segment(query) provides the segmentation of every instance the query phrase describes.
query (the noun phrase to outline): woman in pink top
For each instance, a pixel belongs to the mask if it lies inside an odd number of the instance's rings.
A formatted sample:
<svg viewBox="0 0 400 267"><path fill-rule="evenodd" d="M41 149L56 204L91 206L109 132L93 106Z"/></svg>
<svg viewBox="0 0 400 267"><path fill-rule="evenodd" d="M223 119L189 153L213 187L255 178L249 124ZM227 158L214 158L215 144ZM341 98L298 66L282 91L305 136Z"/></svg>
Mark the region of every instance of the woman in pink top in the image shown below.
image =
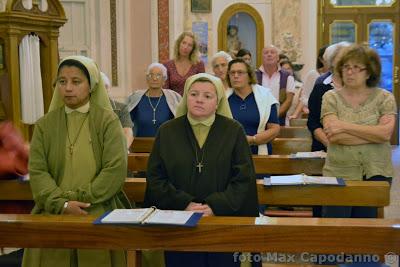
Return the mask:
<svg viewBox="0 0 400 267"><path fill-rule="evenodd" d="M195 74L200 73L204 73L205 71L204 63L199 59L199 49L197 41L194 34L190 32L183 32L178 38L175 43L174 52L174 59L168 61L164 64L167 69L168 78L165 82L164 87L176 91L182 96L185 82L187 78Z"/></svg>

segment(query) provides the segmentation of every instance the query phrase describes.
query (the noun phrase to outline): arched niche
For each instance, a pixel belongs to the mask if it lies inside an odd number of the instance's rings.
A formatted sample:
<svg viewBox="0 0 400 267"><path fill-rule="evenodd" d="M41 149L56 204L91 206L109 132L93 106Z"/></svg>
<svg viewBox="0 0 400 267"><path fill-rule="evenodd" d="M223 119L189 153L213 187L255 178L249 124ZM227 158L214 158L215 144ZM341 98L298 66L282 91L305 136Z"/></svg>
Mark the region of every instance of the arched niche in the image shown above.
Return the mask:
<svg viewBox="0 0 400 267"><path fill-rule="evenodd" d="M227 46L228 39L227 35L229 23L238 24L239 32L239 38L242 44L242 48L246 48L252 52L253 65L257 66L261 65L261 53L264 46L264 26L262 18L255 8L247 4L242 3L238 3L228 6L223 12L218 23L218 50L228 51L228 44Z"/></svg>
<svg viewBox="0 0 400 267"><path fill-rule="evenodd" d="M33 126L21 123L20 84L19 59L18 49L23 37L32 33L36 34L40 40L40 53L41 71L45 111L46 113L52 97L53 91L52 86L53 80L56 75L57 67L59 61L58 46L59 29L67 20L62 5L59 0L33 0L30 9L26 9L26 0L8 0L5 6L5 10L0 13L0 44L2 47L3 56L0 71L0 104L3 108L2 112L4 118L11 121L20 128L25 138L28 139L32 132Z"/></svg>

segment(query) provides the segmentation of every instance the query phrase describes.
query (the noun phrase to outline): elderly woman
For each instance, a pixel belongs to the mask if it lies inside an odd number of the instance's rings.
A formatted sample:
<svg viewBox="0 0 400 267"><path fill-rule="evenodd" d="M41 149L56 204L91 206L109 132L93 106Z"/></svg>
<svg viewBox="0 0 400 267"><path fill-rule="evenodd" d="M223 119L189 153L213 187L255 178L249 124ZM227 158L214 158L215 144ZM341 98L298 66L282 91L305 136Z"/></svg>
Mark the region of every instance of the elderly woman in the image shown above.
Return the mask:
<svg viewBox="0 0 400 267"><path fill-rule="evenodd" d="M134 124L133 131L135 137L154 137L161 124L175 117L175 113L177 106L181 99L181 96L176 92L169 89L163 89L163 85L168 78L167 71L164 65L157 63L153 63L148 66L146 74L148 89L144 90L137 90L128 97L127 106L132 120Z"/></svg>
<svg viewBox="0 0 400 267"><path fill-rule="evenodd" d="M223 51L218 51L212 58L211 63L213 71L215 76L221 79L222 82L225 89L225 90L229 88L227 80L227 76L228 64L232 59L232 57L227 53Z"/></svg>
<svg viewBox="0 0 400 267"><path fill-rule="evenodd" d="M248 142L251 146L252 154L267 155L272 153L272 147L270 143L279 133L280 129L278 115L279 103L273 96L270 90L257 84L254 72L250 66L242 59L235 59L230 62L228 66L228 71L229 77L228 82L231 88L227 93L230 107L234 118L241 123L245 130Z"/></svg>
<svg viewBox="0 0 400 267"><path fill-rule="evenodd" d="M177 118L168 122L161 126L155 140L154 146L149 159L145 204L149 206L154 205L162 209L187 210L201 212L206 216L258 216L257 198L254 169L250 152L243 129L240 124L231 119L231 114L220 79L208 74L197 74L188 79L185 86L183 100L177 110ZM166 266L240 266L240 262L234 262L233 253L166 252Z"/></svg>
<svg viewBox="0 0 400 267"><path fill-rule="evenodd" d="M69 214L83 216L88 214L99 215L116 208L130 208L129 202L122 190L126 175L127 165L127 153L126 144L121 125L110 104L98 67L94 61L82 56L71 56L62 60L58 68L56 86L48 113L36 123L30 147L29 171L31 188L35 202L35 206L32 211L33 214ZM123 251L119 251L68 249L25 249L23 261L24 266L126 266L126 259Z"/></svg>
<svg viewBox="0 0 400 267"><path fill-rule="evenodd" d="M175 43L174 50L174 59L168 61L164 64L167 69L168 78L165 83L165 87L173 90L182 95L186 79L195 74L200 73L204 73L205 71L204 63L199 59L199 46L194 34L191 32L183 32L178 38Z"/></svg>
<svg viewBox="0 0 400 267"><path fill-rule="evenodd" d="M323 172L325 176L343 177L350 180L359 180L386 181L390 182L394 174L391 159L391 152L390 139L395 126L395 121L397 109L394 97L390 92L377 87L381 73L381 66L378 54L372 49L357 45L353 45L347 48L343 49L341 57L335 67L335 71L342 82L342 89L328 91L323 97L321 116L323 120L324 131L329 141L327 157ZM377 217L377 208L358 207L323 207L322 217Z"/></svg>

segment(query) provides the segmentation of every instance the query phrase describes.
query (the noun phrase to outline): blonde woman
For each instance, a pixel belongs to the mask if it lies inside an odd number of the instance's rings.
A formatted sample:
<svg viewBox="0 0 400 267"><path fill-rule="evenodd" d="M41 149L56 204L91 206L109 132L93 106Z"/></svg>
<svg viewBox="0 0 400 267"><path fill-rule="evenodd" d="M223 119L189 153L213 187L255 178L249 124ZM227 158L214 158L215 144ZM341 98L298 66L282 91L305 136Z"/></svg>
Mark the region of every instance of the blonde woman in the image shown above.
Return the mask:
<svg viewBox="0 0 400 267"><path fill-rule="evenodd" d="M184 84L185 84L187 78L195 74L200 73L204 73L205 71L204 63L199 59L199 46L195 36L192 32L183 32L178 38L175 43L174 52L174 58L168 61L164 64L167 69L167 74L168 78L165 82L164 88L170 89L175 91L181 95L183 95Z"/></svg>

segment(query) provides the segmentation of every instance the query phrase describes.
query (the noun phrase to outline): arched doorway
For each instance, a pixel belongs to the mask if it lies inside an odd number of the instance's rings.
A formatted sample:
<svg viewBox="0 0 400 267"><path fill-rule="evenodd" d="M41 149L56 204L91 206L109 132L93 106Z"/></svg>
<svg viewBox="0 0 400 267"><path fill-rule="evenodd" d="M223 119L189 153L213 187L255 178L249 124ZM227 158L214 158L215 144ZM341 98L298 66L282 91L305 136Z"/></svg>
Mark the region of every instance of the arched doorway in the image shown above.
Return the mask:
<svg viewBox="0 0 400 267"><path fill-rule="evenodd" d="M252 52L253 64L257 66L261 65L261 52L264 46L264 26L263 21L259 13L250 5L242 3L238 3L230 6L225 9L220 18L218 24L218 50L229 51L228 46L228 28L236 31L241 48L246 48Z"/></svg>

